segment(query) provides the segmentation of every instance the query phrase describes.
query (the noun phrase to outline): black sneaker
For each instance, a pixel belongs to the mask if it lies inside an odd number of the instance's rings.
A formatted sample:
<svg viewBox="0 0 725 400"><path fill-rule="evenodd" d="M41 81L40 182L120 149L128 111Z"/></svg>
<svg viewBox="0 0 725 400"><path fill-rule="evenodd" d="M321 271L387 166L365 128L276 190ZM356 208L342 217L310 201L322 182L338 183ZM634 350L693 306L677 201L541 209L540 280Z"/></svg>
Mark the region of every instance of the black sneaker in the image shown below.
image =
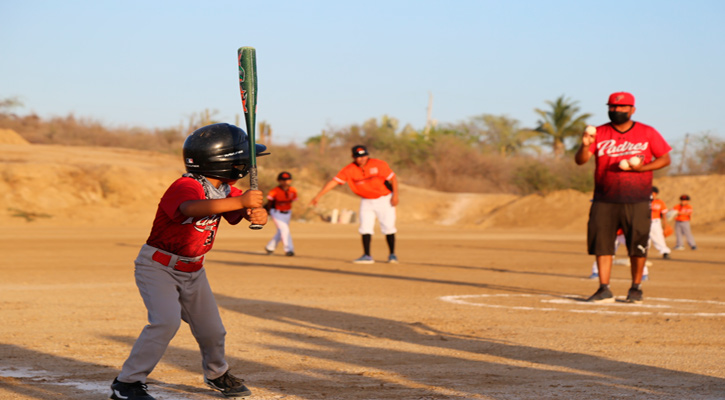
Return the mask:
<svg viewBox="0 0 725 400"><path fill-rule="evenodd" d="M628 295L626 301L629 303L641 303L643 300L643 293L641 289L638 289L633 287L629 289Z"/></svg>
<svg viewBox="0 0 725 400"><path fill-rule="evenodd" d="M614 297L610 289L605 287L600 287L591 297L587 299L587 302L602 303L614 303L615 301Z"/></svg>
<svg viewBox="0 0 725 400"><path fill-rule="evenodd" d="M226 398L241 398L251 396L251 391L243 384L244 380L237 378L227 371L225 374L218 378L211 380L205 377L204 382L212 388L220 391Z"/></svg>
<svg viewBox="0 0 725 400"><path fill-rule="evenodd" d="M285 254L285 256L293 256L295 255L293 251L287 251Z"/></svg>
<svg viewBox="0 0 725 400"><path fill-rule="evenodd" d="M147 385L139 381L132 383L119 382L116 377L111 386L112 392L109 399L120 400L156 400L147 393Z"/></svg>
<svg viewBox="0 0 725 400"><path fill-rule="evenodd" d="M671 259L670 254L668 253L664 253L663 255L663 259Z"/></svg>

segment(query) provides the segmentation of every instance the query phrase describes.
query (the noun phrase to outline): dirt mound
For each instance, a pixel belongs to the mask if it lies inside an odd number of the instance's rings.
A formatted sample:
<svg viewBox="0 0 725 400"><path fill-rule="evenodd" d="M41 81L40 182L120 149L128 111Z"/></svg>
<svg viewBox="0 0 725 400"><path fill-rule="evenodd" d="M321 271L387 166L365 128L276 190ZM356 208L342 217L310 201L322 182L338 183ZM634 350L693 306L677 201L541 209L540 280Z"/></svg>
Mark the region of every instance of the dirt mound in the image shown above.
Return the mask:
<svg viewBox="0 0 725 400"><path fill-rule="evenodd" d="M46 145L0 144L0 217L5 216L0 224L12 224L24 219L38 224L69 225L101 224L105 226L150 226L159 199L170 183L184 172L180 157L136 150L92 147L77 147ZM400 222L424 222L473 228L535 228L585 232L591 194L568 190L542 195L517 196L506 194L444 193L400 184L401 206L397 209ZM719 205L725 194L725 176L669 177L657 179L655 183L660 189L661 197L670 208L676 204L680 195L686 193L691 196L694 208L693 225L701 232L725 232L725 209ZM320 220L334 209L358 211L359 199L346 187L338 188L325 195L317 208L308 208L309 201L319 190L321 185L308 182L302 172L294 182L300 195L293 211L296 216L312 222Z"/></svg>
<svg viewBox="0 0 725 400"><path fill-rule="evenodd" d="M157 153L120 149L42 145L25 146L0 144L0 164L3 170L0 179L0 215L8 215L40 223L72 225L94 223L101 223L109 226L148 225L153 217L158 200L170 183L183 172L183 166L177 158ZM13 223L14 219L3 218L4 223Z"/></svg>
<svg viewBox="0 0 725 400"><path fill-rule="evenodd" d="M25 145L29 145L30 143L13 130L7 129L0 129L0 144L12 144Z"/></svg>

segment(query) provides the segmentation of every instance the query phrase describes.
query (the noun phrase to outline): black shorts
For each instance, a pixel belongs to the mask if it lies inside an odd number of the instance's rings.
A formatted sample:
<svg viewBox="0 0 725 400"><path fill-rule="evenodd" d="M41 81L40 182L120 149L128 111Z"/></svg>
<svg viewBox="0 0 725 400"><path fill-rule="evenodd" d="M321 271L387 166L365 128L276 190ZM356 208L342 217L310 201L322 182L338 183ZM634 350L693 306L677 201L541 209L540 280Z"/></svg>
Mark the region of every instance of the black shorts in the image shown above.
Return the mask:
<svg viewBox="0 0 725 400"><path fill-rule="evenodd" d="M617 230L621 228L624 233L629 256L646 257L651 223L650 201L635 203L609 203L596 201L591 204L588 225L588 254L593 255L614 255Z"/></svg>

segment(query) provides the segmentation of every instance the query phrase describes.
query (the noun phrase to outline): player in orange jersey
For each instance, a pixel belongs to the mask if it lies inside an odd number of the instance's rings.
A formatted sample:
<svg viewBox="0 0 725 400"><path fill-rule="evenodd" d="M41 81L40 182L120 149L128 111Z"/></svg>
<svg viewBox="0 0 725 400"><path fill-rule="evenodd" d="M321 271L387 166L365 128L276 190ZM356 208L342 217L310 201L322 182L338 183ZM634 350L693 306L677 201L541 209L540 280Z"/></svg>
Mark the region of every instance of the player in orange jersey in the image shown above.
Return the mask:
<svg viewBox="0 0 725 400"><path fill-rule="evenodd" d="M297 199L297 190L291 186L292 176L290 173L285 171L280 173L277 178L279 184L269 192L267 196L268 203L265 206L277 229L275 236L268 242L265 248L267 254L272 254L280 242L282 242L286 256L294 256L294 248L289 224L291 219L292 202Z"/></svg>
<svg viewBox="0 0 725 400"><path fill-rule="evenodd" d="M653 185L652 189L651 214L650 240L652 244L662 255L664 259L669 259L671 251L667 245L665 239L663 227L667 226L666 218L662 218L662 216L666 216L667 211L668 211L664 201L658 198L659 189Z"/></svg>
<svg viewBox="0 0 725 400"><path fill-rule="evenodd" d="M685 194L680 197L680 203L672 208L677 211L677 215L675 218L675 223L676 243L675 250L685 250L682 241L683 236L685 237L692 250L696 250L697 247L691 231L690 222L693 211L693 208L690 204L690 199L689 195Z"/></svg>
<svg viewBox="0 0 725 400"><path fill-rule="evenodd" d="M376 217L379 221L381 232L385 235L389 250L388 263L397 263L398 259L395 253L396 213L396 207L399 201L398 196L398 185L396 175L386 162L378 159L370 158L366 146L357 145L352 148L353 162L342 168L334 178L325 184L318 194L311 200L310 205L315 206L323 195L339 185L347 183L355 194L361 197L359 232L362 236L364 254L352 262L362 264L371 264L375 262L370 253L370 244Z"/></svg>

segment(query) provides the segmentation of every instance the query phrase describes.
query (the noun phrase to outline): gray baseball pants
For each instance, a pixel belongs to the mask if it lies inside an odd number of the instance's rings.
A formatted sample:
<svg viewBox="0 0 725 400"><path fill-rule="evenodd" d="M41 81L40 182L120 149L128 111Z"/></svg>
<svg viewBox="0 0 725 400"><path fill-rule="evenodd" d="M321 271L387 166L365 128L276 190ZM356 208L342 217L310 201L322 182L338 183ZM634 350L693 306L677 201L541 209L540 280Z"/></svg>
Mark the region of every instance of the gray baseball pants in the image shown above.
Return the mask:
<svg viewBox="0 0 725 400"><path fill-rule="evenodd" d="M225 359L225 330L204 269L189 273L176 270L152 260L152 256L158 249L144 244L135 262L135 277L137 286L148 312L148 324L143 329L124 364L118 378L120 382L132 383L138 381L145 383L148 376L161 359L170 342L178 330L182 320L188 323L201 351L203 373L209 379L216 379L227 371L228 365Z"/></svg>
<svg viewBox="0 0 725 400"><path fill-rule="evenodd" d="M675 221L676 245L676 247L683 247L683 243L682 239L683 235L690 247L696 247L696 245L694 238L691 231L690 222L688 221Z"/></svg>

